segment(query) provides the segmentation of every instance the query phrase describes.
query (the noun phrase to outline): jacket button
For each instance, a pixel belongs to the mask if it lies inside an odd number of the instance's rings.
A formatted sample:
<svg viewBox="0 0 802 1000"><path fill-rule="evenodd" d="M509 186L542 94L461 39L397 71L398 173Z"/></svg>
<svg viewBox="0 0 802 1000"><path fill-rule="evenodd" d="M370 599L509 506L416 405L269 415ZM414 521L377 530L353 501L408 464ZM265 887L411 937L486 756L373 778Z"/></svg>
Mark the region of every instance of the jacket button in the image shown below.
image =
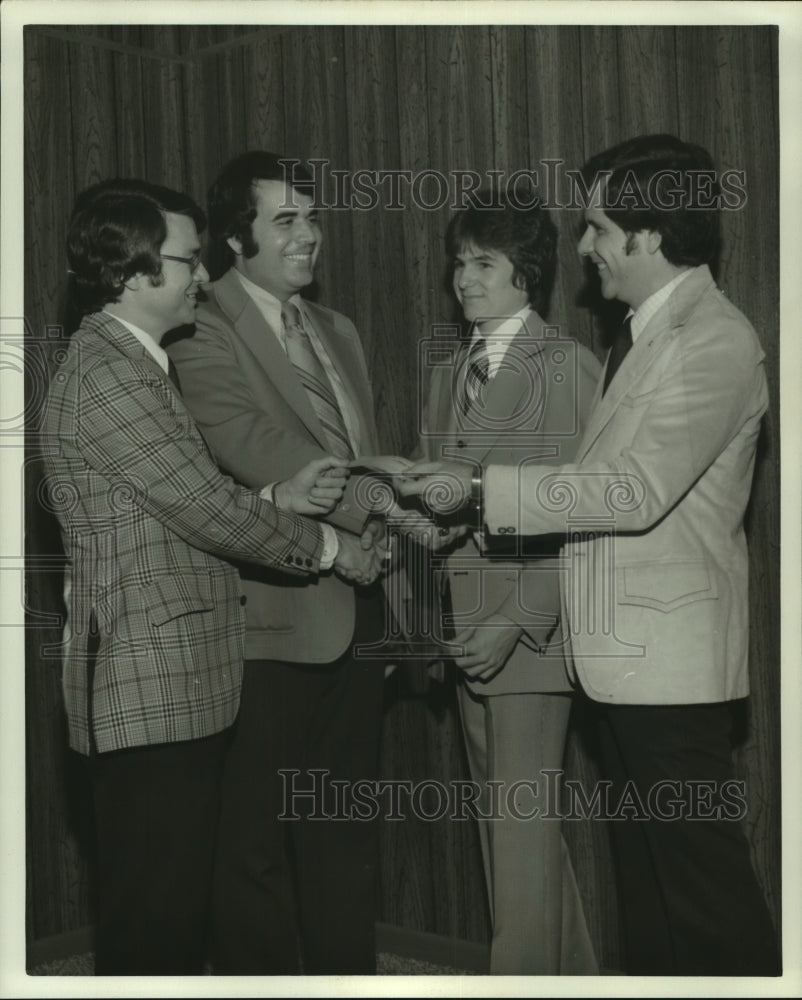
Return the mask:
<svg viewBox="0 0 802 1000"><path fill-rule="evenodd" d="M340 510L344 512L346 512L350 511L351 507L352 506L348 503L344 503L340 505Z"/></svg>
<svg viewBox="0 0 802 1000"><path fill-rule="evenodd" d="M311 567L313 564L313 560L310 558L306 558L305 562L306 566Z"/></svg>
<svg viewBox="0 0 802 1000"><path fill-rule="evenodd" d="M247 602L247 596L245 595L241 595L240 598L240 605L244 606Z"/></svg>
<svg viewBox="0 0 802 1000"><path fill-rule="evenodd" d="M457 441L457 447L462 448L466 447L465 446L465 441L461 439Z"/></svg>

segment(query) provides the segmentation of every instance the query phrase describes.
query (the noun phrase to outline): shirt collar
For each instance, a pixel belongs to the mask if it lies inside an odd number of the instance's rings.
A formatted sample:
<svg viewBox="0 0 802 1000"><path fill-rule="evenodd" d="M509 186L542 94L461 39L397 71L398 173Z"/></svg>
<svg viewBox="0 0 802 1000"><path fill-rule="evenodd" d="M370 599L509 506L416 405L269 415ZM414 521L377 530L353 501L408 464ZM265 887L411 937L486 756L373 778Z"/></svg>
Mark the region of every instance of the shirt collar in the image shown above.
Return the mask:
<svg viewBox="0 0 802 1000"><path fill-rule="evenodd" d="M160 366L166 374L169 372L169 359L167 354L164 350L152 337L139 327L111 312L103 310L104 312L126 328L146 350Z"/></svg>
<svg viewBox="0 0 802 1000"><path fill-rule="evenodd" d="M246 277L242 272L234 267L234 271L247 294L252 298L272 327L277 330L282 330L281 312L282 302L272 294ZM303 314L302 304L303 300L299 294L294 294L287 300L295 304Z"/></svg>
<svg viewBox="0 0 802 1000"><path fill-rule="evenodd" d="M479 323L474 324L472 335L472 343L480 338L485 339L488 346L488 351L492 351L493 344L508 344L521 330L522 326L531 312L531 307L527 305L515 314L503 320L497 328L488 334L483 333Z"/></svg>
<svg viewBox="0 0 802 1000"><path fill-rule="evenodd" d="M630 309L626 318L632 317L631 329L633 344L645 328L649 321L665 303L679 284L683 281L693 272L694 268L687 268L650 296L635 310Z"/></svg>
<svg viewBox="0 0 802 1000"><path fill-rule="evenodd" d="M476 323L472 331L471 344L475 344L478 339L485 339L488 361L488 376L493 379L498 372L509 348L514 339L521 331L532 310L529 304L512 316L507 318L494 330L490 333L485 335L480 328L480 324Z"/></svg>

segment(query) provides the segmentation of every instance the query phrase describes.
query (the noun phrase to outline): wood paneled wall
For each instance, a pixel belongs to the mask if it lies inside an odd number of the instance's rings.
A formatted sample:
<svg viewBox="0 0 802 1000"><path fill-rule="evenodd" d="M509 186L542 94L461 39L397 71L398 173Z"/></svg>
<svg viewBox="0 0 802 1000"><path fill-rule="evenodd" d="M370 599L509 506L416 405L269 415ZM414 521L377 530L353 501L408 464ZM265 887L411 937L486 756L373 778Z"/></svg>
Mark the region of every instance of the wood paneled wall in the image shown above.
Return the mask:
<svg viewBox="0 0 802 1000"><path fill-rule="evenodd" d="M113 174L139 176L189 191L201 202L219 166L246 148L266 148L301 157L326 158L336 170L516 171L557 157L573 168L604 147L640 132L670 131L709 147L720 167L745 170L748 199L742 210L726 213L719 281L757 328L767 355L771 399L748 524L752 556L752 703L738 757L749 800L747 825L755 860L775 917L779 920L779 406L777 53L775 29L754 27L251 27L51 26L25 29L25 201L26 313L32 332L29 359L40 357L46 326L62 320L65 222L77 191ZM329 211L316 291L321 300L351 316L364 337L386 450L404 453L415 443L419 344L433 324L454 318L444 276L443 236L450 209L425 210L407 201L406 210ZM44 570L35 559L59 553L55 527L37 498L36 447L31 439L28 482L29 628L27 689L29 936L36 939L86 924L91 916L89 877L91 826L81 772L66 750L56 659L44 654L59 630L42 626L40 615L61 613L59 567ZM381 920L481 941L488 930L476 833L470 823L410 821L385 825ZM396 680L389 685L383 771L388 778L447 779L466 774L449 687L427 698L411 695ZM615 901L606 838L598 824L575 823L568 830L602 962L615 968L618 954ZM580 299L584 273L574 250L580 222L575 212L554 213L561 235L559 268L550 317L600 353L600 322ZM595 776L592 749L573 737L567 767L574 776Z"/></svg>

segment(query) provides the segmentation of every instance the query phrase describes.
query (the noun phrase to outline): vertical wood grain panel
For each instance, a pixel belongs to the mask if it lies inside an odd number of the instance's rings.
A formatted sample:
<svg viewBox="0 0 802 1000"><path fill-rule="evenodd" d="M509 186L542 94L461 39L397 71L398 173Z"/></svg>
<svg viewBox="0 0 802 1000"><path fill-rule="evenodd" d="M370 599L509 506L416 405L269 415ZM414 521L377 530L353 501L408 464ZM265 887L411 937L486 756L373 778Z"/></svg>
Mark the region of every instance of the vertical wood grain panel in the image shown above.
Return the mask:
<svg viewBox="0 0 802 1000"><path fill-rule="evenodd" d="M580 68L579 81L582 98L582 120L584 153L578 166L582 165L592 156L634 134L621 116L621 100L618 72L619 56L619 36L616 28L581 26L580 31ZM618 325L622 317L622 307L612 302L607 308L599 307L597 312L591 312L588 307L600 301L598 274L586 261L580 265L585 275L582 283L577 286L579 305L587 311L591 324L593 345L599 351L609 345L610 331ZM632 86L646 86L646 81L635 81Z"/></svg>
<svg viewBox="0 0 802 1000"><path fill-rule="evenodd" d="M570 196L563 175L564 169L578 169L584 161L582 122L583 113L580 75L582 64L579 28L527 27L524 34L526 49L525 79L538 79L538 86L527 88L529 97L528 161L533 170L537 167L544 198L556 204L565 204ZM559 231L558 266L548 319L565 327L569 333L593 349L592 324L586 310L579 310L576 293L582 282L582 267L575 248L581 231L581 214L573 210L561 210L555 207L550 214ZM545 159L563 161L555 169L558 175L555 191L549 191L548 168L540 162Z"/></svg>
<svg viewBox="0 0 802 1000"><path fill-rule="evenodd" d="M216 75L220 106L219 104L218 140L222 164L247 150L247 114L251 104L251 96L247 94L245 88L243 51L237 47L217 54L204 57L206 63L212 62L216 64L217 71Z"/></svg>
<svg viewBox="0 0 802 1000"><path fill-rule="evenodd" d="M677 134L677 73L673 31L662 27L655 28L640 26L615 29L618 35L620 115L629 135L667 132Z"/></svg>
<svg viewBox="0 0 802 1000"><path fill-rule="evenodd" d="M111 135L116 137L116 162L118 175L125 177L145 177L145 154L147 125L143 114L142 95L143 60L135 55L113 54L113 68L114 98L116 110L115 123ZM144 67L144 72L153 71L154 66Z"/></svg>
<svg viewBox="0 0 802 1000"><path fill-rule="evenodd" d="M180 190L187 189L186 150L183 139L185 117L183 68L174 60L166 59L153 65L143 65L142 77L143 111L145 126L145 165L146 179ZM167 56L179 54L178 29L160 25L159 28L142 28L142 43Z"/></svg>
<svg viewBox="0 0 802 1000"><path fill-rule="evenodd" d="M781 894L780 851L780 737L778 718L780 700L779 593L779 314L778 178L776 157L767 154L777 134L774 58L777 37L773 29L746 28L736 33L717 26L693 31L676 28L681 126L689 141L699 142L711 151L720 170L745 170L747 201L740 209L723 213L721 262L718 272L718 283L755 326L765 351L771 405L764 421L747 526L750 551L750 675L749 730L739 749L738 764L746 785L748 812L745 821L753 853L777 926L780 921Z"/></svg>
<svg viewBox="0 0 802 1000"><path fill-rule="evenodd" d="M578 79L582 97L583 163L592 155L628 137L628 124L620 120L621 101L619 87L618 66L619 62L618 37L616 29L610 27L582 26L580 30L580 67ZM633 86L646 86L648 81L636 81Z"/></svg>
<svg viewBox="0 0 802 1000"><path fill-rule="evenodd" d="M426 379L418 364L421 343L430 337L432 325L450 318L440 313L444 269L445 265L442 217L415 205L410 192L407 209L401 213L404 242L404 271L405 275L407 328L402 336L414 352L411 362L416 381L407 387L412 397L413 417L411 425L403 428L401 438L402 454L407 454L417 443L420 426L420 403L425 397ZM432 131L429 119L428 97L430 90L427 72L426 47L426 28L397 28L395 35L398 88L396 102L399 133L398 146L399 166L417 177L430 168L429 138Z"/></svg>
<svg viewBox="0 0 802 1000"><path fill-rule="evenodd" d="M37 572L29 568L26 574L26 605L31 613L26 638L26 788L27 898L26 927L29 938L43 937L86 922L89 905L89 880L86 845L81 843L80 813L86 811L85 786L70 780L72 761L66 749L66 730L61 700L59 663L43 657L43 647L59 640L59 628L45 627L40 616L54 616L57 623L62 610L60 572ZM27 375L39 395L46 362L42 347L46 325L60 322L65 275L64 234L74 187L75 164L71 99L69 47L30 27L25 29L24 125L25 137L24 241L25 263L25 312L34 340L26 346ZM58 554L62 550L57 526L38 501L37 490L42 474L37 445L33 438L27 445L25 552L27 559Z"/></svg>
<svg viewBox="0 0 802 1000"><path fill-rule="evenodd" d="M509 176L519 169L535 168L526 159L527 139L533 125L528 102L528 89L525 84L526 78L526 51L525 32L519 29L495 25L488 28L490 52L489 64L491 95L491 116L485 127L492 123L494 146L494 167Z"/></svg>
<svg viewBox="0 0 802 1000"><path fill-rule="evenodd" d="M114 101L113 54L104 49L72 44L69 48L69 81L73 128L73 148L75 152L75 167L74 172L76 187L80 190L106 177L117 174L116 144L107 142L114 130L116 111Z"/></svg>
<svg viewBox="0 0 802 1000"><path fill-rule="evenodd" d="M353 237L353 261L355 275L371 274L372 281L360 282L354 318L360 332L374 384L377 421L384 447L397 452L401 446L401 429L414 421L409 392L394 392L392 388L404 383L416 360L414 346L407 335L411 319L404 282L398 282L398 261L405 259L401 211L384 208L392 198L387 181L377 185L377 203L373 208L353 208L349 214ZM397 91L393 29L377 28L345 29L345 98L348 109L347 124L349 159L352 169L373 171L378 180L384 171L397 168L399 153L398 123L395 98Z"/></svg>
<svg viewBox="0 0 802 1000"><path fill-rule="evenodd" d="M25 30L25 231L26 276L25 299L26 315L36 336L43 337L45 324L59 322L59 303L64 289L66 264L64 251L65 219L74 192L74 154L69 82L69 53L65 43L52 40L30 27Z"/></svg>
<svg viewBox="0 0 802 1000"><path fill-rule="evenodd" d="M430 168L449 176L455 171L474 170L484 177L495 166L490 39L487 27L438 26L429 28L426 37L427 78L429 85L428 119ZM455 315L454 301L442 259L438 286L440 290L436 315L440 322ZM440 246L451 214L451 206L445 205L430 211L432 230L439 234ZM423 195L435 201L436 195L427 185Z"/></svg>
<svg viewBox="0 0 802 1000"><path fill-rule="evenodd" d="M245 141L248 149L283 150L285 141L281 41L279 37L270 37L251 44L243 51L244 69L244 93L247 110L245 126Z"/></svg>
<svg viewBox="0 0 802 1000"><path fill-rule="evenodd" d="M345 75L344 29L340 27L300 28L281 36L284 77L284 113L286 146L283 151L286 155L303 159L315 158L328 160L328 169L351 170L360 165L352 163L348 142L348 116L359 113L359 106L349 109L345 96ZM325 213L323 247L317 265L317 294L322 302L350 317L355 315L356 305L352 222L349 211L333 210ZM364 275L359 275L359 283L363 283Z"/></svg>

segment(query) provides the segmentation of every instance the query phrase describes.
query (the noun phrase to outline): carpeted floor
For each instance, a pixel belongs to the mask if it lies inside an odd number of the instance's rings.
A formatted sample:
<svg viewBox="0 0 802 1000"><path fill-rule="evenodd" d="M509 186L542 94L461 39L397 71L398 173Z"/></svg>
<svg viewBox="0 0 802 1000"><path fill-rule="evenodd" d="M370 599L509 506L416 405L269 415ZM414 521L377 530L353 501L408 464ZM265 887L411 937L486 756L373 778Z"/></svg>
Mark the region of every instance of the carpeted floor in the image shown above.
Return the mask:
<svg viewBox="0 0 802 1000"><path fill-rule="evenodd" d="M432 976L455 975L477 975L477 973L390 954L379 953L377 963L377 975L423 975ZM29 975L44 976L94 976L94 959L91 952L39 965L29 971Z"/></svg>

